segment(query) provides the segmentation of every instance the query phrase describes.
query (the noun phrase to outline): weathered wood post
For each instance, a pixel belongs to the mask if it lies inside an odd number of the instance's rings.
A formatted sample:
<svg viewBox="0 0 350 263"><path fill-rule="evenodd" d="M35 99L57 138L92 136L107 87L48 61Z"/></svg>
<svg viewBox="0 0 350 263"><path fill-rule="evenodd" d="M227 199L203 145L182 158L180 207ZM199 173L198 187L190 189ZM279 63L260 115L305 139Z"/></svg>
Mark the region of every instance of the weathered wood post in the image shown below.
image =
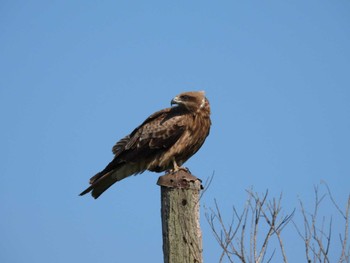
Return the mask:
<svg viewBox="0 0 350 263"><path fill-rule="evenodd" d="M200 191L202 188L201 181L187 171L181 169L174 173L164 175L159 177L157 184L161 186L161 211L162 225L163 245L164 263L202 263L202 237L199 220L199 203Z"/></svg>

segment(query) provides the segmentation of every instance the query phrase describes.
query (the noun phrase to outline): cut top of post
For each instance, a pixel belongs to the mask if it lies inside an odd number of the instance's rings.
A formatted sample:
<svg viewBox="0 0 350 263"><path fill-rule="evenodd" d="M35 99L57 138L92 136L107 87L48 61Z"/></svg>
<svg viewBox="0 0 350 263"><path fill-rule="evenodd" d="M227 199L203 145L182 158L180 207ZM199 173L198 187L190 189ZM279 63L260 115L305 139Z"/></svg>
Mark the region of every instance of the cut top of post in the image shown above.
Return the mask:
<svg viewBox="0 0 350 263"><path fill-rule="evenodd" d="M197 189L199 188L195 186L200 184L200 188L199 190L203 189L203 186L201 184L201 180L190 173L189 170L183 169L178 170L178 171L161 176L158 178L157 185L166 187L171 188L175 188L190 189L192 188Z"/></svg>

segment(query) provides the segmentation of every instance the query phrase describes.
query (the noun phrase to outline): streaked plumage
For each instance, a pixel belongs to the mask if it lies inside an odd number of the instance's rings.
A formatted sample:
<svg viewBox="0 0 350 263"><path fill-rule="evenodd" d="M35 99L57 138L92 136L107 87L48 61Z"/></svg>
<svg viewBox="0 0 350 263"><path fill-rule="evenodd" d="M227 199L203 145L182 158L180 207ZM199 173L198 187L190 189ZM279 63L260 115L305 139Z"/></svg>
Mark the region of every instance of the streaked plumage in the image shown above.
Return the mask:
<svg viewBox="0 0 350 263"><path fill-rule="evenodd" d="M90 179L90 186L79 195L83 195L91 191L94 198L97 198L114 183L134 174L138 174L147 170L155 172L160 172L168 170L176 170L182 165L194 154L199 150L209 133L211 123L210 116L210 108L209 103L205 96L204 92L187 92L177 95L171 102L173 107L164 109L153 114L149 117L131 133L116 143L112 150L115 156L113 160L107 165L105 169L98 173Z"/></svg>

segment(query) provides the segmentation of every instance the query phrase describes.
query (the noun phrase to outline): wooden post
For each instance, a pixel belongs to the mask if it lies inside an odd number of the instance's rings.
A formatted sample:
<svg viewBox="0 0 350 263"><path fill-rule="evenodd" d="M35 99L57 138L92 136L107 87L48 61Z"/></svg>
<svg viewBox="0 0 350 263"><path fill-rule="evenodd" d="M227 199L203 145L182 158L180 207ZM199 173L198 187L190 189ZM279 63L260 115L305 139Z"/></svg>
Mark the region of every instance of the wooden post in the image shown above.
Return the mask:
<svg viewBox="0 0 350 263"><path fill-rule="evenodd" d="M199 195L202 188L201 181L192 175L187 171L180 169L179 171L159 177L157 184L161 186L161 212L162 222L163 244L164 263L202 263L202 237L199 220Z"/></svg>

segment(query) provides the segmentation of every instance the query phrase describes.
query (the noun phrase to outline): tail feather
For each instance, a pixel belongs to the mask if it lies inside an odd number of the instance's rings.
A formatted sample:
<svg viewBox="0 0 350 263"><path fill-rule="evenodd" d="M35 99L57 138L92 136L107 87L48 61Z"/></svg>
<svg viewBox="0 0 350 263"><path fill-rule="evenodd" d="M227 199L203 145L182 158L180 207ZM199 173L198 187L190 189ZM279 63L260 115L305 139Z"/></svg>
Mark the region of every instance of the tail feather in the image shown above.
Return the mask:
<svg viewBox="0 0 350 263"><path fill-rule="evenodd" d="M100 172L98 173L92 177L90 178L89 183L92 184L97 181L97 180L103 176L104 175Z"/></svg>
<svg viewBox="0 0 350 263"><path fill-rule="evenodd" d="M78 195L82 196L90 192L93 188L92 184L91 186L90 186Z"/></svg>
<svg viewBox="0 0 350 263"><path fill-rule="evenodd" d="M96 199L105 191L115 183L133 174L138 173L139 173L139 169L135 166L129 166L125 165L118 168L108 172L104 174L100 173L98 173L90 179L90 183L91 185L81 193L80 192L80 196L84 195L90 192L92 196Z"/></svg>
<svg viewBox="0 0 350 263"><path fill-rule="evenodd" d="M100 172L98 173L92 177L91 177L89 181L90 185L89 187L84 190L84 191L79 194L81 196L82 196L88 193L93 190L95 185L94 184L98 179L102 177L102 175Z"/></svg>
<svg viewBox="0 0 350 263"><path fill-rule="evenodd" d="M113 171L112 171L96 178L93 181L93 179L95 176L90 179L90 181L91 185L85 190L81 193L80 192L80 196L84 195L90 192L91 192L91 195L96 199L105 191L115 183L118 181L118 178L117 178L113 176L112 177Z"/></svg>

